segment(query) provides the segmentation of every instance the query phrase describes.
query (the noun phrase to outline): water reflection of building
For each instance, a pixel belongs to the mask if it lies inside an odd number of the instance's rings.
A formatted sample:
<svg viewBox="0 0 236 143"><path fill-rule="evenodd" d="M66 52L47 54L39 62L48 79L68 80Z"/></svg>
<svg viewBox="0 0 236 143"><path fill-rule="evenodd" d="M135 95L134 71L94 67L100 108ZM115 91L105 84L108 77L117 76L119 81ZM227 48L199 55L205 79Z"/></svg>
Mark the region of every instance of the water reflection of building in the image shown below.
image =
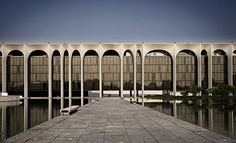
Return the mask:
<svg viewBox="0 0 236 143"><path fill-rule="evenodd" d="M177 91L181 91L184 87L195 85L201 86L205 89L209 88L218 84L227 84L232 85L236 79L236 70L233 66L236 62L234 56L235 44L167 44L150 44L145 44L37 44L27 44L22 45L14 44L1 44L1 64L0 68L1 90L10 94L17 94L22 95L26 98L45 97L49 97L50 104L52 98L57 98L61 99L61 108L64 107L64 99L69 101L69 105L74 104L79 100L82 106L88 95L88 91L97 91L97 97L108 96L104 93L112 93L106 91L111 91L121 97L128 96L130 92L135 99L138 94L144 96L145 92L152 91L170 91L163 93L167 94L172 91L175 95ZM49 109L53 106L49 104Z"/></svg>

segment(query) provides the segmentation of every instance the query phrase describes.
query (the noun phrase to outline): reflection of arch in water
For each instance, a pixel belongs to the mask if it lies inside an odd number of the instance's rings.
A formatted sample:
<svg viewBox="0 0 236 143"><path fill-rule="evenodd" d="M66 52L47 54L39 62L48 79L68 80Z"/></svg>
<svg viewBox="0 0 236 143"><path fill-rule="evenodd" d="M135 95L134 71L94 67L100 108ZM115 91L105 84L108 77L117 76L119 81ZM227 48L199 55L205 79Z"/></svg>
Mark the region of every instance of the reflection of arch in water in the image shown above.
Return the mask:
<svg viewBox="0 0 236 143"><path fill-rule="evenodd" d="M33 97L31 96L38 97L48 97L48 57L47 53L41 50L36 50L30 53L28 63L29 61L29 97Z"/></svg>

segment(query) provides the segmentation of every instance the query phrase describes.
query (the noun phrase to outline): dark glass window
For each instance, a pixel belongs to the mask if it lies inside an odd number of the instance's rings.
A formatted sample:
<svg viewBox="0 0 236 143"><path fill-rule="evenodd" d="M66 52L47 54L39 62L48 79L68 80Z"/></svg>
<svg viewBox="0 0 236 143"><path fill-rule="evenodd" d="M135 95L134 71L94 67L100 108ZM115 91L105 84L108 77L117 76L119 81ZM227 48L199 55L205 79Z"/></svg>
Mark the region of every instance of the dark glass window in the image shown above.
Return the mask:
<svg viewBox="0 0 236 143"><path fill-rule="evenodd" d="M86 57L85 55L84 62L84 90L99 90L99 59L97 55L87 55Z"/></svg>
<svg viewBox="0 0 236 143"><path fill-rule="evenodd" d="M69 96L69 58L67 50L64 55L64 96L67 97Z"/></svg>
<svg viewBox="0 0 236 143"><path fill-rule="evenodd" d="M179 53L178 54L176 60L176 76L177 86L177 90L182 90L187 87L195 85L197 85L197 60L193 52L189 51L183 51Z"/></svg>
<svg viewBox="0 0 236 143"><path fill-rule="evenodd" d="M212 56L212 80L213 86L222 85L220 84L225 84L229 83L227 81L227 58L226 53L221 50L216 50Z"/></svg>
<svg viewBox="0 0 236 143"><path fill-rule="evenodd" d="M57 54L57 51L55 55L53 55L52 61L53 59L52 64L52 86L53 94L51 95L60 97L60 56L59 51Z"/></svg>
<svg viewBox="0 0 236 143"><path fill-rule="evenodd" d="M123 89L126 90L131 90L135 89L133 88L134 86L133 87L134 73L133 58L133 56L128 52L126 52L123 58Z"/></svg>
<svg viewBox="0 0 236 143"><path fill-rule="evenodd" d="M0 91L2 91L2 53L0 51Z"/></svg>
<svg viewBox="0 0 236 143"><path fill-rule="evenodd" d="M15 56L9 55L7 59L7 90L10 96L11 95L23 95L24 87L24 56Z"/></svg>
<svg viewBox="0 0 236 143"><path fill-rule="evenodd" d="M103 57L102 62L102 72L103 86L103 90L116 90L120 89L120 59L118 55L119 54L113 54L114 51L111 51L110 55L108 50L107 56L106 53Z"/></svg>
<svg viewBox="0 0 236 143"><path fill-rule="evenodd" d="M142 61L140 52L138 50L136 57L136 88L137 90L141 90L142 88L141 89L142 78L141 73L142 75L142 64L141 63Z"/></svg>
<svg viewBox="0 0 236 143"><path fill-rule="evenodd" d="M48 94L48 59L47 55L40 51L36 51L30 56L29 61L29 96L38 96L36 97L46 96L47 98Z"/></svg>
<svg viewBox="0 0 236 143"><path fill-rule="evenodd" d="M234 52L233 57L233 85L236 86L236 55L235 54L236 52Z"/></svg>
<svg viewBox="0 0 236 143"><path fill-rule="evenodd" d="M203 92L206 93L206 91L208 88L208 58L207 54L205 50L203 50L201 54L201 80L202 84Z"/></svg>
<svg viewBox="0 0 236 143"><path fill-rule="evenodd" d="M81 92L80 93L81 89L81 83L80 85L81 77L81 58L78 52L79 51L75 51L73 54L72 59L72 95L73 97L78 96L80 96Z"/></svg>

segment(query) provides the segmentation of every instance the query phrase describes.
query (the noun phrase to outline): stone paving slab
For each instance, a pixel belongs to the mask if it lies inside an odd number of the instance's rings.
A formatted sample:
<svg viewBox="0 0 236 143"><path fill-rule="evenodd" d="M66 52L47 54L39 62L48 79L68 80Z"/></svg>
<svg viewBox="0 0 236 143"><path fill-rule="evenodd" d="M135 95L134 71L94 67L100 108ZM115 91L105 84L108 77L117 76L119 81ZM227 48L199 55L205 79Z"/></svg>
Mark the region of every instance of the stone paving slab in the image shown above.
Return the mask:
<svg viewBox="0 0 236 143"><path fill-rule="evenodd" d="M236 141L227 137L218 134L192 124L145 107L135 104L131 104L127 101L119 98L103 98L99 101L96 101L80 108L79 111L69 116L61 116L39 125L15 136L8 139L6 142L33 143L66 143L64 142L73 143L151 143L155 142L160 143L189 143L187 142L196 143L236 143Z"/></svg>

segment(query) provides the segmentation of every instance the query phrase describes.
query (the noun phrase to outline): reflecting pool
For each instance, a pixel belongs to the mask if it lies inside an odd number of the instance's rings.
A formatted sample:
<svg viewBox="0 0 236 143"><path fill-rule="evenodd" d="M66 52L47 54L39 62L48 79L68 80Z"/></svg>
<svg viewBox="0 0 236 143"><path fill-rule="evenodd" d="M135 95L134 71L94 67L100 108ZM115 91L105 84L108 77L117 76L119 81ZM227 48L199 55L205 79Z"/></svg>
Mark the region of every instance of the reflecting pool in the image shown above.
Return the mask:
<svg viewBox="0 0 236 143"><path fill-rule="evenodd" d="M149 98L149 103L145 103L145 106L158 111L169 115L174 116L180 119L191 123L208 129L213 131L230 137L236 139L236 129L234 126L236 123L236 115L234 114L236 110L236 101L235 97L220 98L206 97L168 97L162 96L156 97L158 96ZM155 103L154 101L155 98ZM156 100L159 99L158 101Z"/></svg>
<svg viewBox="0 0 236 143"><path fill-rule="evenodd" d="M4 142L5 139L13 136L29 128L31 128L48 120L48 99L30 99L25 101L17 102L1 102L0 109L0 129L1 127L0 134L0 142ZM52 104L53 104L52 113L53 118L60 115L60 100L53 99ZM67 105L69 101L65 100L65 105ZM27 107L28 105L28 110L23 107Z"/></svg>

